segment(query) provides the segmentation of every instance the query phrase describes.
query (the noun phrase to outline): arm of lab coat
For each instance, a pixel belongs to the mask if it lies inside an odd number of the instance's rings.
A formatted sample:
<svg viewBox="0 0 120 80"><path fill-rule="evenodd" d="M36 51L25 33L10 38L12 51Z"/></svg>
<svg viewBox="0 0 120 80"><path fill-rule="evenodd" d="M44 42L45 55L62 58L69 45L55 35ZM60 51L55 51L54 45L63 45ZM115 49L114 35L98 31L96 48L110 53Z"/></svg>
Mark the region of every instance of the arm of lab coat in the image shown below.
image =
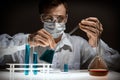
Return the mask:
<svg viewBox="0 0 120 80"><path fill-rule="evenodd" d="M112 70L120 72L120 53L114 49L109 47L104 41L100 40L100 48L101 54L107 65L109 70ZM93 49L96 50L96 48Z"/></svg>

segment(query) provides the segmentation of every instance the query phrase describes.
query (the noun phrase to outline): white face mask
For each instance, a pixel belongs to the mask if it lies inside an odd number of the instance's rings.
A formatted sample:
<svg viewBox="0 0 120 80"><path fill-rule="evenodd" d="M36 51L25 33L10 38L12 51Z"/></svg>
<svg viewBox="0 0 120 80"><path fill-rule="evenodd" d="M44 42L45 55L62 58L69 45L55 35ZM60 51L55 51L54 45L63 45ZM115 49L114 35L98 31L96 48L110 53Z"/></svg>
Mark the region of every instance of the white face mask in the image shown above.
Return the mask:
<svg viewBox="0 0 120 80"><path fill-rule="evenodd" d="M65 28L66 30L65 23L54 23L44 22L44 29L50 33L53 37L53 38L57 38L64 32Z"/></svg>

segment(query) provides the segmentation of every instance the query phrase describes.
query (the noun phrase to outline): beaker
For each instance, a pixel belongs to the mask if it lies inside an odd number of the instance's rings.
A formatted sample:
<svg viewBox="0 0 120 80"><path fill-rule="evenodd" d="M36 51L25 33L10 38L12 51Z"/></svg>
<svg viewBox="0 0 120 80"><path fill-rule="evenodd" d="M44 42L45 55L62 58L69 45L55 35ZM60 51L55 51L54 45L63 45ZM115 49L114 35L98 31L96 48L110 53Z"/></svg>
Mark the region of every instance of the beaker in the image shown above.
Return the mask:
<svg viewBox="0 0 120 80"><path fill-rule="evenodd" d="M93 76L106 76L108 73L108 69L106 64L104 60L105 59L103 59L101 54L102 54L100 43L100 40L98 40L97 45L96 51L96 55L90 63L88 67L89 74Z"/></svg>

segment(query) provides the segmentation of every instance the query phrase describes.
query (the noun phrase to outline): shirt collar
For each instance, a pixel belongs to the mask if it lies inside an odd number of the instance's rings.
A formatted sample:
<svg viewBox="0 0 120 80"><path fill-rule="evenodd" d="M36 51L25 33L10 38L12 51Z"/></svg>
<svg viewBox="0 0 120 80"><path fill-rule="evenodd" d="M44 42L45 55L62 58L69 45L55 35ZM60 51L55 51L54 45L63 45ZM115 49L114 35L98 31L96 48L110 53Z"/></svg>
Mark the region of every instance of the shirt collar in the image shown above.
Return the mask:
<svg viewBox="0 0 120 80"><path fill-rule="evenodd" d="M61 48L65 46L69 47L72 51L73 48L72 45L66 34L65 35L64 31L60 42L58 42L56 47L55 51L57 51Z"/></svg>

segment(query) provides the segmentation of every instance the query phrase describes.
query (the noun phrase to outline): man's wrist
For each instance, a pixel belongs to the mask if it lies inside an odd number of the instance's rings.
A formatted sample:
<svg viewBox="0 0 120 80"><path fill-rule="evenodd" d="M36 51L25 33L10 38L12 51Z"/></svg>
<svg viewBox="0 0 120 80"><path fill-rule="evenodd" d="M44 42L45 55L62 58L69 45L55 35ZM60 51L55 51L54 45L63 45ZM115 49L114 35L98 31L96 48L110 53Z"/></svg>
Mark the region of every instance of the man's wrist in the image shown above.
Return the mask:
<svg viewBox="0 0 120 80"><path fill-rule="evenodd" d="M97 47L97 40L93 39L89 39L88 43L92 46L90 47Z"/></svg>

